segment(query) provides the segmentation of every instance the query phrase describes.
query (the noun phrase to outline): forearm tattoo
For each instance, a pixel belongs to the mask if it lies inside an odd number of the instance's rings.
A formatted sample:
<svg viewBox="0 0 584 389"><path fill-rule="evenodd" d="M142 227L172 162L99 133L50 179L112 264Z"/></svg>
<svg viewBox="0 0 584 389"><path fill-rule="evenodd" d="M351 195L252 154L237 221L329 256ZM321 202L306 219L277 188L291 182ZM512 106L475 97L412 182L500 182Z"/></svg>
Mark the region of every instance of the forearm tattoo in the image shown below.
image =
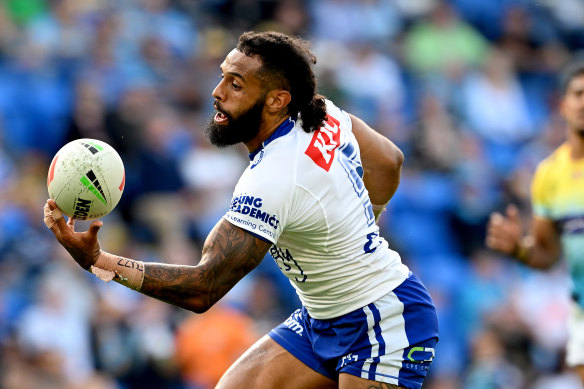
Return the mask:
<svg viewBox="0 0 584 389"><path fill-rule="evenodd" d="M404 389L404 388L394 385L385 383L375 383L368 386L368 389Z"/></svg>
<svg viewBox="0 0 584 389"><path fill-rule="evenodd" d="M265 255L270 245L256 238L252 235L222 219L215 227L206 240L201 261L198 266L189 266L158 263L154 264L148 263L144 266L145 274L141 292L153 297L184 308L197 311L207 309L222 297L242 278L259 264Z"/></svg>

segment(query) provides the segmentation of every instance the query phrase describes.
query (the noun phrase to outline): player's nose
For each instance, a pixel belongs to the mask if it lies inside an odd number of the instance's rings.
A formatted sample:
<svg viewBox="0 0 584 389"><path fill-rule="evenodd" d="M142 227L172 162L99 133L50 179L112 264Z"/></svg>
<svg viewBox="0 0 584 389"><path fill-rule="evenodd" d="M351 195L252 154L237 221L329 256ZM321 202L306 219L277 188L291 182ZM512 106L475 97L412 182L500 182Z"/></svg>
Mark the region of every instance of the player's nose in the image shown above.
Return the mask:
<svg viewBox="0 0 584 389"><path fill-rule="evenodd" d="M223 101L224 99L224 95L222 86L223 82L224 81L222 81L218 83L218 84L215 88L212 93L212 95L215 99L219 101Z"/></svg>

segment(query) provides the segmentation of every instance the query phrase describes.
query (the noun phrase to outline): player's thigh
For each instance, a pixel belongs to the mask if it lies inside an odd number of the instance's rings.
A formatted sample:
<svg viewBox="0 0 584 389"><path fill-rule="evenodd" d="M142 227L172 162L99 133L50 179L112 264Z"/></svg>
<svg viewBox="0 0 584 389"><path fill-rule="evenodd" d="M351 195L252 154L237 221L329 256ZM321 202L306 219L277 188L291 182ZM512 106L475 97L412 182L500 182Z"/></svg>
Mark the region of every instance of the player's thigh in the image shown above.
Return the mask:
<svg viewBox="0 0 584 389"><path fill-rule="evenodd" d="M341 373L339 376L339 389L406 389L401 387L391 384L369 380L345 373Z"/></svg>
<svg viewBox="0 0 584 389"><path fill-rule="evenodd" d="M282 389L329 389L337 388L338 384L329 378L316 372L304 364L266 335L257 342L238 359L225 373L217 385L216 389L246 388L253 389L271 389L275 388Z"/></svg>

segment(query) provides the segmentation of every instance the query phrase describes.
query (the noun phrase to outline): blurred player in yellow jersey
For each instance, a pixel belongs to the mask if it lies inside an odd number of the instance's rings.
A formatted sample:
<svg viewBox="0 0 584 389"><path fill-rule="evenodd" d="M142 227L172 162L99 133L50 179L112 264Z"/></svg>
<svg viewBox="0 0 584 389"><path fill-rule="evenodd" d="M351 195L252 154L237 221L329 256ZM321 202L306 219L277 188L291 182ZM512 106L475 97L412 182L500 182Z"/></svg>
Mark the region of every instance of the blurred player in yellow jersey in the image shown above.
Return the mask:
<svg viewBox="0 0 584 389"><path fill-rule="evenodd" d="M533 212L531 233L523 236L517 208L511 205L506 209L506 215L494 212L489 220L486 242L488 247L514 257L524 264L533 268L544 269L550 268L563 255L566 259L573 283L573 305L569 320L569 338L567 348L567 363L576 370L584 384L584 63L579 63L568 69L563 82L560 111L567 125L567 140L538 165L532 184L532 204Z"/></svg>

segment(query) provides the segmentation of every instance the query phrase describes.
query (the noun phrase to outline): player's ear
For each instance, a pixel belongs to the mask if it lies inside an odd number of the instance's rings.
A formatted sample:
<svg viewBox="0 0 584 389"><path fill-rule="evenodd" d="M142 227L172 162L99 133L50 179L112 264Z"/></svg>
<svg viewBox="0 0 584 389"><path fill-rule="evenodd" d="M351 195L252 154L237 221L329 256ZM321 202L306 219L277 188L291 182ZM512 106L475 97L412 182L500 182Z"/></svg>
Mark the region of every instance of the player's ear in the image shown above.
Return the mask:
<svg viewBox="0 0 584 389"><path fill-rule="evenodd" d="M265 106L269 112L274 113L278 112L285 108L289 104L291 100L291 96L290 92L284 89L273 89L267 94L265 102Z"/></svg>

